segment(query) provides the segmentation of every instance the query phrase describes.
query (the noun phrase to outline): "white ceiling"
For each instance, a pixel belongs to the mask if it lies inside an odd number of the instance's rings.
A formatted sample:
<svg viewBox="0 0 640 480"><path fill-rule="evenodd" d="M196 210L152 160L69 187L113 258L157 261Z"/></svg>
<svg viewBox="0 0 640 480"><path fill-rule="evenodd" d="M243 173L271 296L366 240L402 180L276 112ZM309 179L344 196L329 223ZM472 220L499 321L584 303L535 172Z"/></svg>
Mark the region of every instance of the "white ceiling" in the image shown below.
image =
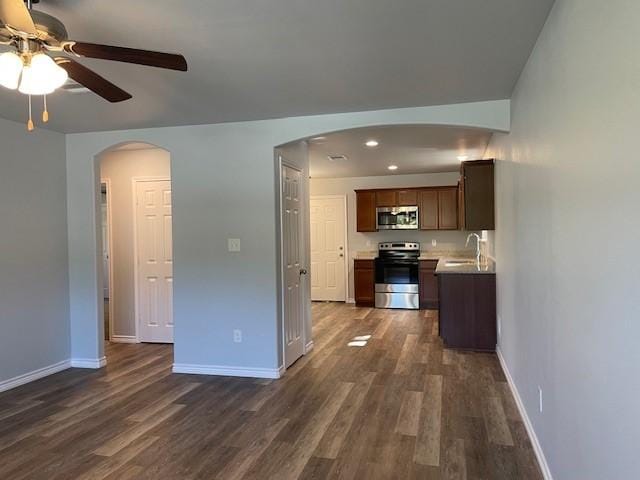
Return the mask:
<svg viewBox="0 0 640 480"><path fill-rule="evenodd" d="M67 132L76 132L224 122L399 107L432 105L509 98L554 0L194 0L185 1L169 0L139 1L122 0L42 0L36 7L64 21L72 39L182 53L190 63L188 73L96 60L82 62L134 95L131 101L113 105L89 93L58 92L50 98L51 129ZM0 116L19 121L26 119L25 96L0 88Z"/></svg>
<svg viewBox="0 0 640 480"><path fill-rule="evenodd" d="M388 126L350 130L316 137L309 140L310 177L315 178L332 178L444 172L458 171L460 164L458 156L465 155L471 160L482 159L493 132L479 129L435 126ZM329 155L345 155L347 160L328 160ZM364 144L369 140L376 140L380 144L372 149ZM388 169L389 164L399 168L393 172Z"/></svg>

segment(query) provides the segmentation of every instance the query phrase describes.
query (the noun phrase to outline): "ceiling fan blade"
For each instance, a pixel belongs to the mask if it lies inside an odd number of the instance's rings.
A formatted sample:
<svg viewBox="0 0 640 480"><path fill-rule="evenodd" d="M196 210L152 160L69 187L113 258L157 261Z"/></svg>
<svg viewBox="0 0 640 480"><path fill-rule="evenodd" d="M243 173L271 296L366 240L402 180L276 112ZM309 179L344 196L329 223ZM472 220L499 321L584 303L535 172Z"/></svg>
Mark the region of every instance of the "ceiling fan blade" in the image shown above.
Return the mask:
<svg viewBox="0 0 640 480"><path fill-rule="evenodd" d="M187 71L188 67L185 59L182 55L113 46L80 42L68 42L63 48L68 52L84 57L124 62L182 71Z"/></svg>
<svg viewBox="0 0 640 480"><path fill-rule="evenodd" d="M58 57L54 59L58 65L67 71L69 77L98 95L112 103L122 102L133 97L130 94L113 84L96 73L71 59L64 57Z"/></svg>
<svg viewBox="0 0 640 480"><path fill-rule="evenodd" d="M23 0L0 0L0 19L2 22L13 30L23 33L29 36L36 37L38 33L32 18Z"/></svg>

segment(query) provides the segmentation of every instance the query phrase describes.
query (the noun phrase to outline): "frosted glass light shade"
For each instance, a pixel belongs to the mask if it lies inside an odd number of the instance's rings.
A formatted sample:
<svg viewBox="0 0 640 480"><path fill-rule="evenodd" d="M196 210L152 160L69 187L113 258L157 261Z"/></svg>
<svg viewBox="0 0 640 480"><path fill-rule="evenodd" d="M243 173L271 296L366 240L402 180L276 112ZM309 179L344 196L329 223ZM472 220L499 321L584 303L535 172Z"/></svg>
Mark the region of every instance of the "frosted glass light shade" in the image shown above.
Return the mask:
<svg viewBox="0 0 640 480"><path fill-rule="evenodd" d="M24 94L37 95L49 94L64 84L68 77L67 71L58 66L52 58L42 53L33 56L29 65L25 65L22 71L22 76L19 87L19 91Z"/></svg>
<svg viewBox="0 0 640 480"><path fill-rule="evenodd" d="M15 90L18 86L23 66L23 61L18 55L12 52L5 52L0 55L0 85L10 89Z"/></svg>

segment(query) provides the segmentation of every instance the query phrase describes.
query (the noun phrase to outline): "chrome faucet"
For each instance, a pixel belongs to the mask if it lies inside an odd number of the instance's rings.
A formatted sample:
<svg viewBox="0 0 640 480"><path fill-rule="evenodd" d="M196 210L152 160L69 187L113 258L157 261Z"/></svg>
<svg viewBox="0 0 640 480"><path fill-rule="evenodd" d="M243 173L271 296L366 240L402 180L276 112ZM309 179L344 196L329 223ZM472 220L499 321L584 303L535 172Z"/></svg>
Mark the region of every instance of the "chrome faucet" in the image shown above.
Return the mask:
<svg viewBox="0 0 640 480"><path fill-rule="evenodd" d="M466 246L467 248L472 237L475 237L477 241L476 244L476 259L478 267L480 264L481 255L480 246L481 238L478 234L474 233L472 233L468 235L466 242Z"/></svg>

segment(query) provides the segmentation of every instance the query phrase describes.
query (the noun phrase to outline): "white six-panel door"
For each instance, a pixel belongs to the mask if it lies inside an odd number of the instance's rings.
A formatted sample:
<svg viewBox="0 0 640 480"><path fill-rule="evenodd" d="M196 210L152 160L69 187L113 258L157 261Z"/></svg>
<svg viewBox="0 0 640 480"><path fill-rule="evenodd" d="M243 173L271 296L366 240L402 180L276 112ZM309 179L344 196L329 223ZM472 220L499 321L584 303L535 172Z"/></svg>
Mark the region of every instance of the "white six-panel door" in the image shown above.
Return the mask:
<svg viewBox="0 0 640 480"><path fill-rule="evenodd" d="M288 367L304 354L303 318L303 293L301 284L304 268L302 264L303 236L302 213L303 203L301 198L302 184L302 176L301 171L282 165L282 250L284 270L283 274L285 282L284 295L284 339L285 347L284 355L285 367Z"/></svg>
<svg viewBox="0 0 640 480"><path fill-rule="evenodd" d="M345 270L346 266L345 259L345 219L346 213L344 197L311 197L310 202L311 261L310 265L311 275L311 297L313 301L346 301Z"/></svg>
<svg viewBox="0 0 640 480"><path fill-rule="evenodd" d="M169 180L140 181L136 180L136 234L138 271L137 288L137 309L139 330L138 334L140 342L173 343L174 326L173 322L172 229L171 185Z"/></svg>

